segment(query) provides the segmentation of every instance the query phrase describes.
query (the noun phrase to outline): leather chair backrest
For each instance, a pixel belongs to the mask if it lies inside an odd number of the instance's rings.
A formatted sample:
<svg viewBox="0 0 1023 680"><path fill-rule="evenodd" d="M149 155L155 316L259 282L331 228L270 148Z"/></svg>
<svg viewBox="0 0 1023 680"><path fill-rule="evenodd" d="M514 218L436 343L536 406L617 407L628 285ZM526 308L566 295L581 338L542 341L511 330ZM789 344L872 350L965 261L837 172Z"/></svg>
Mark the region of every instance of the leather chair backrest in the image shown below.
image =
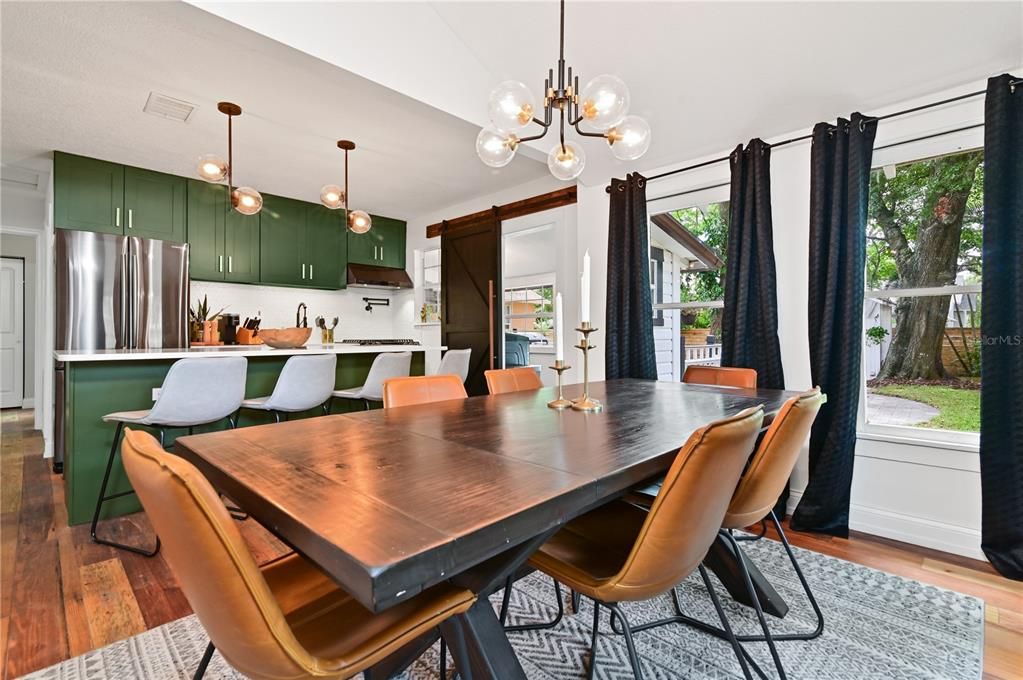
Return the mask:
<svg viewBox="0 0 1023 680"><path fill-rule="evenodd" d="M787 485L802 448L809 436L811 427L825 399L819 388L787 400L769 427L734 493L722 526L726 528L742 528L758 522L768 514Z"/></svg>
<svg viewBox="0 0 1023 680"><path fill-rule="evenodd" d="M757 374L756 369L694 365L686 368L682 381L683 383L713 385L753 389L757 388Z"/></svg>
<svg viewBox="0 0 1023 680"><path fill-rule="evenodd" d="M389 408L458 399L465 399L468 395L459 376L449 374L439 375L391 378L383 384L383 400L384 408Z"/></svg>
<svg viewBox="0 0 1023 680"><path fill-rule="evenodd" d="M326 402L334 389L337 357L336 353L319 355L298 355L289 357L278 378L273 392L265 405L270 410L302 411L314 408Z"/></svg>
<svg viewBox="0 0 1023 680"><path fill-rule="evenodd" d="M496 369L484 371L489 393L493 395L513 392L539 389L543 387L542 381L536 370L530 367L516 367L518 368Z"/></svg>
<svg viewBox="0 0 1023 680"><path fill-rule="evenodd" d="M215 646L235 669L256 680L284 680L319 675L322 666L297 641L271 591L217 493L201 473L186 460L164 451L152 436L144 432L126 429L122 449L123 465L148 517L162 542L162 551L190 605Z"/></svg>
<svg viewBox="0 0 1023 680"><path fill-rule="evenodd" d="M468 376L470 365L471 353L471 349L451 349L446 351L437 370L437 374L449 374L458 375L464 383Z"/></svg>
<svg viewBox="0 0 1023 680"><path fill-rule="evenodd" d="M158 398L144 422L161 425L182 427L216 422L225 418L238 410L244 397L248 360L244 357L217 357L213 358L189 358L181 359L172 364L165 378Z"/></svg>
<svg viewBox="0 0 1023 680"><path fill-rule="evenodd" d="M619 573L600 586L596 595L605 601L642 600L661 594L680 582L697 568L716 536L743 469L752 454L764 417L763 406L747 409L732 417L714 422L696 431L679 451L652 506L629 556Z"/></svg>

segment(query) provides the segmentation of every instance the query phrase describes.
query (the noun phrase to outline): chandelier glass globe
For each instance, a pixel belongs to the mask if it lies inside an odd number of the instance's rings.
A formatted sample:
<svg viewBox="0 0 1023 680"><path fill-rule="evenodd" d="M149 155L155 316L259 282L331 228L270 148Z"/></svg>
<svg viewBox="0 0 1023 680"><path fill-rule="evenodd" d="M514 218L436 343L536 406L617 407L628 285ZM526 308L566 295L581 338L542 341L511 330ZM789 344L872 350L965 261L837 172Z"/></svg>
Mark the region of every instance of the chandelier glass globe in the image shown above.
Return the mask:
<svg viewBox="0 0 1023 680"><path fill-rule="evenodd" d="M353 210L348 215L348 221L350 230L354 233L361 234L368 232L372 225L372 220L369 214L361 210Z"/></svg>
<svg viewBox="0 0 1023 680"><path fill-rule="evenodd" d="M254 215L260 212L263 204L263 200L261 194L253 188L243 186L233 190L231 195L233 208L238 212L244 215Z"/></svg>
<svg viewBox="0 0 1023 680"><path fill-rule="evenodd" d="M334 184L323 185L320 194L320 199L322 204L329 209L334 210L342 208L345 203L345 197L343 189L339 186Z"/></svg>
<svg viewBox="0 0 1023 680"><path fill-rule="evenodd" d="M505 132L511 132L520 130L530 124L533 118L535 109L535 98L526 85L518 81L509 80L501 83L491 91L488 108L490 119L496 129Z"/></svg>
<svg viewBox="0 0 1023 680"><path fill-rule="evenodd" d="M518 143L517 137L513 134L502 132L492 128L485 128L480 131L476 141L476 151L481 160L490 167L499 168L508 164L514 157Z"/></svg>
<svg viewBox="0 0 1023 680"><path fill-rule="evenodd" d="M573 142L564 142L553 147L548 155L547 163L550 171L556 178L563 180L571 180L577 178L582 172L585 166L585 155L582 148Z"/></svg>
<svg viewBox="0 0 1023 680"><path fill-rule="evenodd" d="M208 182L218 182L222 181L227 177L228 171L228 167L227 162L220 157L214 154L208 154L200 157L197 166L198 175L204 180Z"/></svg>
<svg viewBox="0 0 1023 680"><path fill-rule="evenodd" d="M651 128L645 119L634 115L630 115L607 131L607 138L613 155L620 160L626 161L639 159L649 148L651 139Z"/></svg>
<svg viewBox="0 0 1023 680"><path fill-rule="evenodd" d="M604 74L593 78L583 89L580 99L580 111L586 126L594 130L603 131L608 129L620 122L627 115L630 102L629 89L623 81L614 75Z"/></svg>

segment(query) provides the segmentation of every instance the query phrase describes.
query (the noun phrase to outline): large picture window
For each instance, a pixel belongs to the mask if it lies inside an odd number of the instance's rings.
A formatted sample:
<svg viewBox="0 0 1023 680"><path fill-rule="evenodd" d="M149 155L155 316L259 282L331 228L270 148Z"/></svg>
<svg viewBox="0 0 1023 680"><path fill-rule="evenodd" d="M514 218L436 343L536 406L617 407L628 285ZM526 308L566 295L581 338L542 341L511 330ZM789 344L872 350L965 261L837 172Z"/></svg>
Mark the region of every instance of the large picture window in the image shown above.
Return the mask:
<svg viewBox="0 0 1023 680"><path fill-rule="evenodd" d="M867 229L864 321L865 425L908 428L919 433L930 430L964 433L978 433L980 409L980 325L981 253L983 214L983 151L971 150L877 168L871 174Z"/></svg>

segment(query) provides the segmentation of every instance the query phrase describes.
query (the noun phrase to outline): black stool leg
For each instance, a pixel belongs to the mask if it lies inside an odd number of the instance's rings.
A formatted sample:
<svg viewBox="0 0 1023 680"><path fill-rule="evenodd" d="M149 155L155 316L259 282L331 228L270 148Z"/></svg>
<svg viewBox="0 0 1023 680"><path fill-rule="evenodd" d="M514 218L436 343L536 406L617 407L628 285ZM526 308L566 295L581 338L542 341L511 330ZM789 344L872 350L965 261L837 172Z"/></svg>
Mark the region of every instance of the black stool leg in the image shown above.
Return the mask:
<svg viewBox="0 0 1023 680"><path fill-rule="evenodd" d="M93 542L132 552L147 557L154 557L160 550L160 540L157 536L155 547L151 552L140 548L102 539L97 536L97 527L104 502L134 493L134 491L128 491L110 495L106 493L114 460L123 429L123 423L117 422L113 443L109 455L90 528L90 534Z"/></svg>
<svg viewBox="0 0 1023 680"><path fill-rule="evenodd" d="M192 680L201 680L203 677L211 660L213 654L215 649L214 643L210 642L207 647L201 660L193 676Z"/></svg>

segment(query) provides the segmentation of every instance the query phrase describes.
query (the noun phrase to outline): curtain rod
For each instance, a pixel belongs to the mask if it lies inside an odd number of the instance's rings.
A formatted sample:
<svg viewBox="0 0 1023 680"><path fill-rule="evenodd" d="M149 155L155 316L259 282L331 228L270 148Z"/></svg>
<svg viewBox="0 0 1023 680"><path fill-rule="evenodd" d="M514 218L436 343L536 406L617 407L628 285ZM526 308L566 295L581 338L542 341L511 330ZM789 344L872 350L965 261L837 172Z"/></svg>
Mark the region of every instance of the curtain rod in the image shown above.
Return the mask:
<svg viewBox="0 0 1023 680"><path fill-rule="evenodd" d="M934 102L875 117L864 117L868 121L880 121L929 109L986 94L986 90L980 90ZM732 155L713 159L692 165L646 177L647 182L693 170L729 160ZM889 148L897 145L930 138L982 126L982 123L942 133L938 133L915 139L888 145L878 148ZM811 133L766 145L772 149L794 143L811 139L813 135ZM1015 87L1023 83L1023 79L1015 79L1009 81L1009 86L1014 92ZM605 191L610 194L611 187L607 184Z"/></svg>

